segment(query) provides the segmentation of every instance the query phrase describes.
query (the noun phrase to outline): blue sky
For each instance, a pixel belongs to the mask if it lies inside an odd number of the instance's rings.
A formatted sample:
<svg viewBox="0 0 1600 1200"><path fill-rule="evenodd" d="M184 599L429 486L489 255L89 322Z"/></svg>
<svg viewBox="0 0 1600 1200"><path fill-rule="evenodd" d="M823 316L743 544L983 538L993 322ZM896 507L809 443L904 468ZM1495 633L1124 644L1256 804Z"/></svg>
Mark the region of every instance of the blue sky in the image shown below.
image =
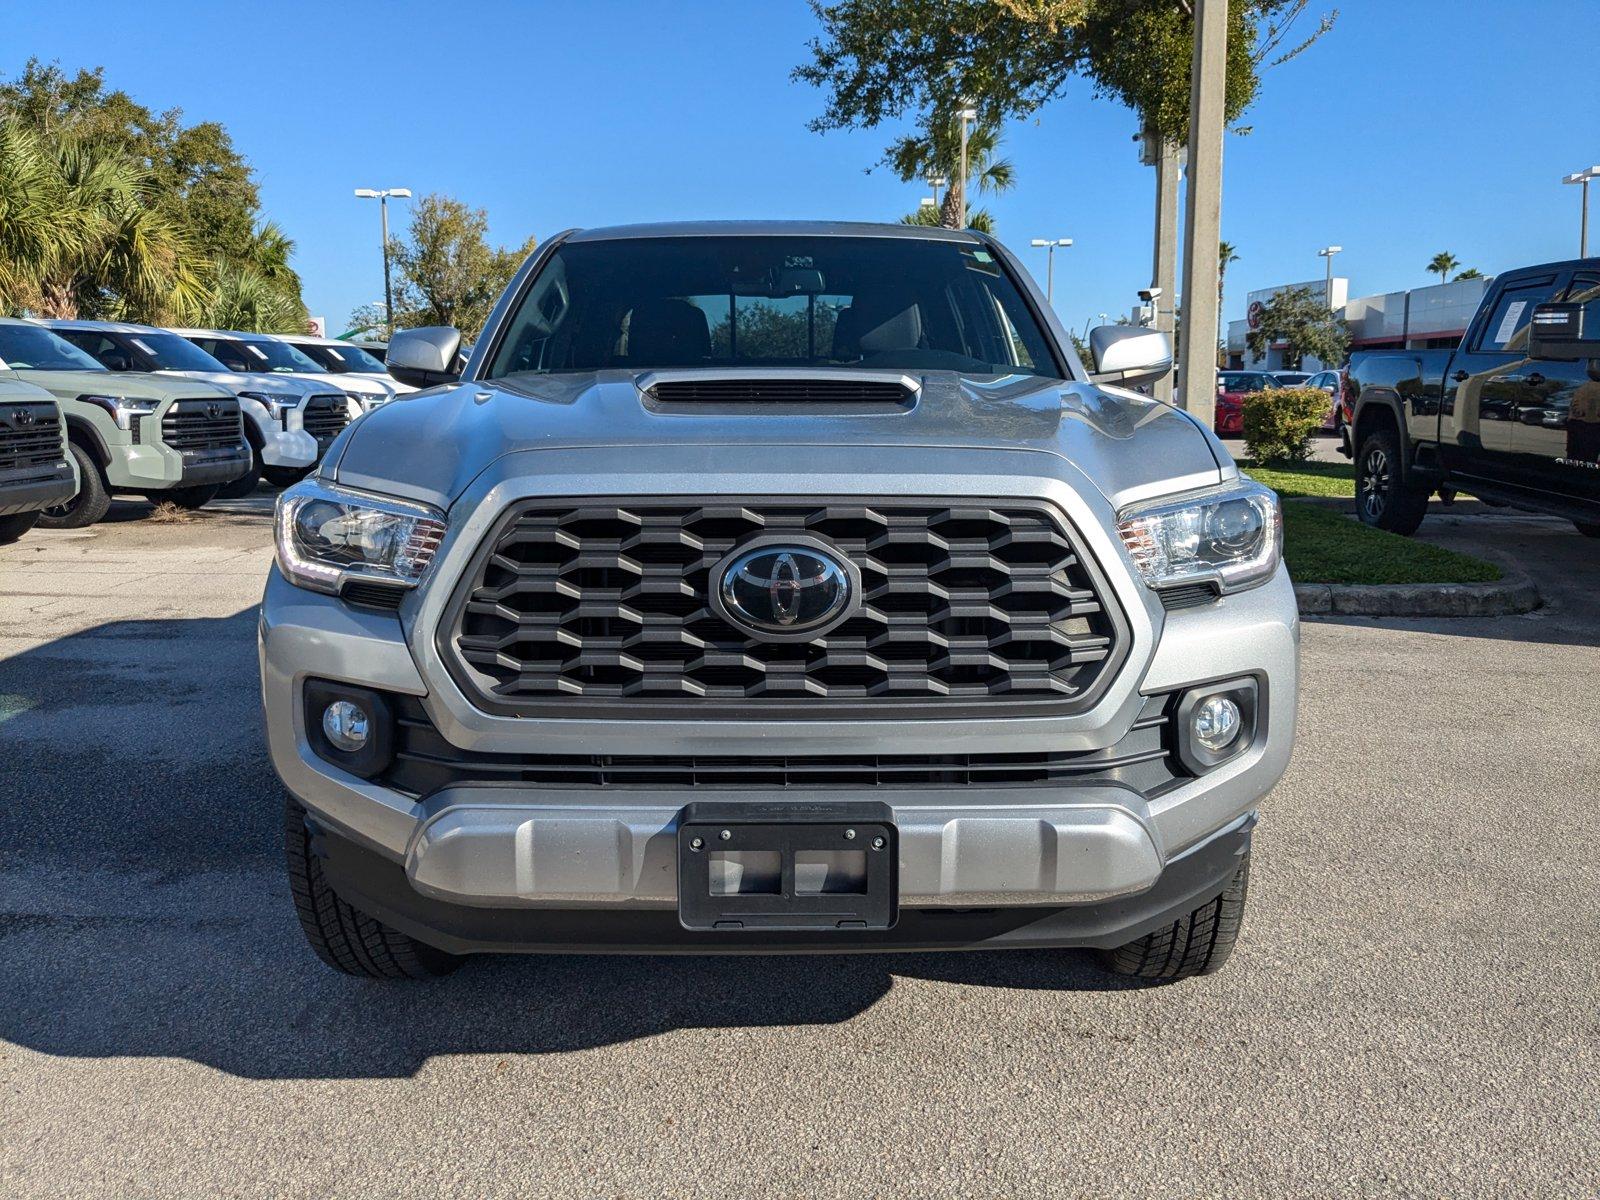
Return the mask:
<svg viewBox="0 0 1600 1200"><path fill-rule="evenodd" d="M29 55L107 69L107 79L148 105L224 122L259 174L266 210L296 241L308 305L337 329L355 306L382 296L376 205L350 196L358 185L446 192L488 210L494 239L508 243L570 227L649 219L769 217L898 218L927 191L871 167L894 130L815 135L804 126L821 108L821 95L787 79L816 26L803 0L621 0L356 4L283 0L255 9L180 0L55 4L2 0L0 74L16 75ZM1226 316L1240 317L1247 290L1322 275L1319 246L1343 244L1338 266L1357 295L1426 283L1425 262L1441 249L1486 272L1577 253L1577 194L1559 176L1600 160L1600 131L1584 69L1600 58L1600 0L1327 0L1343 10L1335 31L1299 59L1267 74L1259 103L1244 118L1255 132L1227 138L1223 232L1243 256L1230 272ZM1073 236L1077 245L1057 256L1057 309L1076 328L1100 312L1124 312L1148 279L1153 173L1137 164L1132 114L1075 83L1069 95L1008 130L1005 149L1018 171L1018 189L991 201L1001 235L1043 274L1043 252L1025 248L1032 236Z"/></svg>

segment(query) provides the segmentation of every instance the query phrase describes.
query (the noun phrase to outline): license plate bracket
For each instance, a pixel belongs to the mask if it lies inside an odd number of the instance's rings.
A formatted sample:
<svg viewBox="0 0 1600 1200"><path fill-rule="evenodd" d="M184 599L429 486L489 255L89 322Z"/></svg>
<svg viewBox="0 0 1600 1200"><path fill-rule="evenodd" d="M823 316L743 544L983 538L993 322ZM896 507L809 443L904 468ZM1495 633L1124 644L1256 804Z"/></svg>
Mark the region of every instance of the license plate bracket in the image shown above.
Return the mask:
<svg viewBox="0 0 1600 1200"><path fill-rule="evenodd" d="M852 930L891 929L898 915L898 838L890 806L877 802L776 803L694 802L681 810L677 832L679 920L686 929L718 932Z"/></svg>

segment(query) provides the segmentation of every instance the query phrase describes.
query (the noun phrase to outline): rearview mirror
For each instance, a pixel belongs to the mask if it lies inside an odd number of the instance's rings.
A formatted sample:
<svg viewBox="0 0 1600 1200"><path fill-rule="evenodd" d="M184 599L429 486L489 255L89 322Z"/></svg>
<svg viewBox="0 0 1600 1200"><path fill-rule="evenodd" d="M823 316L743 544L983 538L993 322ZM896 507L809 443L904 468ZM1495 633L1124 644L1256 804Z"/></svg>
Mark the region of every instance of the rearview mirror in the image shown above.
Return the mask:
<svg viewBox="0 0 1600 1200"><path fill-rule="evenodd" d="M456 382L460 377L458 358L462 336L455 327L438 326L406 329L396 332L389 345L385 365L392 376L401 382L421 388Z"/></svg>
<svg viewBox="0 0 1600 1200"><path fill-rule="evenodd" d="M1572 361L1585 358L1600 358L1600 329L1585 330L1585 305L1580 303L1551 303L1536 306L1531 319L1529 337L1529 358L1537 360Z"/></svg>
<svg viewBox="0 0 1600 1200"><path fill-rule="evenodd" d="M1090 334L1093 382L1131 386L1156 381L1167 375L1173 369L1173 353L1166 333L1140 326L1110 325L1094 328Z"/></svg>

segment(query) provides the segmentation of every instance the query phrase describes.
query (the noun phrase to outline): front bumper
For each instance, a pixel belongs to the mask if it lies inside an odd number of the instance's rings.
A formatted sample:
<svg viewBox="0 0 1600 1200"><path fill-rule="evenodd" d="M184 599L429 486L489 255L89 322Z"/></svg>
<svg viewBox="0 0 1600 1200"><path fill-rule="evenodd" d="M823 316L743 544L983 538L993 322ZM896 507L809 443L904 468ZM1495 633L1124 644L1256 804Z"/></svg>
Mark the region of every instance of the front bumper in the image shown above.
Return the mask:
<svg viewBox="0 0 1600 1200"><path fill-rule="evenodd" d="M28 467L10 471L0 471L0 516L36 511L64 503L75 495L79 486L74 464L68 459L52 466L44 468Z"/></svg>
<svg viewBox="0 0 1600 1200"><path fill-rule="evenodd" d="M260 443L259 459L265 466L301 469L313 466L320 460L323 448L309 432L299 425L299 409L292 410L282 423L272 418L264 406L253 400L242 400L241 405L245 418L252 423Z"/></svg>

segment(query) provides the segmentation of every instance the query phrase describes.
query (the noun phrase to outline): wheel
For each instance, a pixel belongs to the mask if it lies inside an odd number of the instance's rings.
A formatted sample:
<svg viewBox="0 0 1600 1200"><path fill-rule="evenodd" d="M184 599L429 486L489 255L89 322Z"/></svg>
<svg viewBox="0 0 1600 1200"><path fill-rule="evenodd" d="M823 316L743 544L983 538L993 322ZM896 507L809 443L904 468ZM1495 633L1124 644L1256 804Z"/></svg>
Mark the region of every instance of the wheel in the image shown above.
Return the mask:
<svg viewBox="0 0 1600 1200"><path fill-rule="evenodd" d="M235 499L247 497L254 491L261 477L261 463L255 447L247 439L246 444L249 457L249 465L244 475L222 486L216 493L218 498Z"/></svg>
<svg viewBox="0 0 1600 1200"><path fill-rule="evenodd" d="M70 443L68 448L75 461L80 481L78 491L70 500L42 511L39 521L41 527L59 529L73 529L86 527L99 521L106 515L111 503L107 482L99 466L85 449L76 443Z"/></svg>
<svg viewBox="0 0 1600 1200"><path fill-rule="evenodd" d="M1600 538L1600 523L1573 521L1574 526L1579 533L1588 538Z"/></svg>
<svg viewBox="0 0 1600 1200"><path fill-rule="evenodd" d="M1368 434L1362 441L1356 461L1356 491L1358 516L1363 523L1402 535L1414 534L1425 514L1431 489L1421 489L1403 479L1403 464L1398 435L1392 428L1381 427Z"/></svg>
<svg viewBox="0 0 1600 1200"><path fill-rule="evenodd" d="M1239 935L1248 891L1249 857L1247 853L1224 891L1183 918L1115 949L1100 952L1103 962L1112 972L1150 981L1174 981L1218 971L1228 960Z"/></svg>
<svg viewBox="0 0 1600 1200"><path fill-rule="evenodd" d="M448 974L459 966L462 959L420 942L381 923L340 898L327 882L319 859L313 851L304 809L290 798L285 803L284 839L290 889L302 930L316 955L331 968L350 975L373 978L429 978Z"/></svg>
<svg viewBox="0 0 1600 1200"><path fill-rule="evenodd" d="M311 468L294 468L263 466L261 474L268 484L278 488L287 488L300 481L310 474Z"/></svg>
<svg viewBox="0 0 1600 1200"><path fill-rule="evenodd" d="M216 497L221 489L218 485L205 485L171 489L150 494L150 498L157 503L165 501L170 502L181 508L191 510L199 509Z"/></svg>
<svg viewBox="0 0 1600 1200"><path fill-rule="evenodd" d="M40 516L38 510L19 514L0 516L0 545L10 544L18 540L38 523Z"/></svg>

